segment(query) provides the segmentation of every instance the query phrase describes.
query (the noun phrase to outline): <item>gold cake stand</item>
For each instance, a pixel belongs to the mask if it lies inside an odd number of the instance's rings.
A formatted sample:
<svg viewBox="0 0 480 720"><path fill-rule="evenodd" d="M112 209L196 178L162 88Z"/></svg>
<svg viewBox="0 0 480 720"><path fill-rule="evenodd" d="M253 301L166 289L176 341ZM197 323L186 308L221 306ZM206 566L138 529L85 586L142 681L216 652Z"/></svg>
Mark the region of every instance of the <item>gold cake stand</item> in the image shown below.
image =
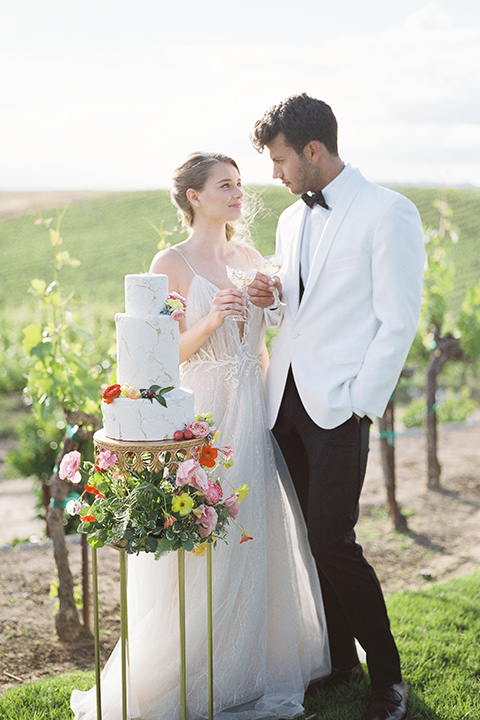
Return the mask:
<svg viewBox="0 0 480 720"><path fill-rule="evenodd" d="M95 458L100 451L107 449L116 453L118 466L121 471L135 470L140 473L146 470L157 472L166 466L173 470L197 447L207 443L206 438L179 441L169 440L158 442L122 441L108 438L102 428L93 435ZM122 720L128 720L127 689L128 641L127 584L126 543L110 545L118 550L120 555L121 658L122 692ZM181 720L186 720L186 629L185 606L185 549L181 547L177 552L178 568L179 608ZM208 706L208 720L213 720L213 624L212 601L212 543L207 543L207 660ZM92 562L96 693L97 720L102 720L99 623L98 578L97 549L92 546Z"/></svg>

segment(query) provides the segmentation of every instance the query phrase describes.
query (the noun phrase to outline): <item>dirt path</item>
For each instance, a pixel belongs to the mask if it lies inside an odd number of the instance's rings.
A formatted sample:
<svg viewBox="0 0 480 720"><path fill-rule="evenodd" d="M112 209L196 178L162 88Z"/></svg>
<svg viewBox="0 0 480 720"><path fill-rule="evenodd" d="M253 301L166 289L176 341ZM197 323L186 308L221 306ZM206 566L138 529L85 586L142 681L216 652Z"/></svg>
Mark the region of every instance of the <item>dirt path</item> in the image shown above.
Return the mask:
<svg viewBox="0 0 480 720"><path fill-rule="evenodd" d="M37 215L40 205L45 210L57 207L63 208L67 203L80 201L104 196L111 193L104 191L71 191L63 190L59 191L19 192L15 191L10 192L6 191L0 192L0 221L23 215Z"/></svg>
<svg viewBox="0 0 480 720"><path fill-rule="evenodd" d="M429 582L441 581L478 569L480 560L480 424L478 416L476 422L464 427L440 428L440 438L443 491L426 492L425 451L423 437L419 434L408 434L396 440L398 498L408 517L409 532L403 534L394 533L385 510L385 496L378 441L373 438L358 530L358 536L367 556L376 569L386 594L401 590L422 588ZM48 544L0 549L0 692L23 682L76 669L93 668L94 660L91 636L70 647L58 641L54 630L55 598L49 596L56 577L52 549ZM32 517L33 502L28 482L11 480L0 483L0 505L2 512L0 544L10 541L15 537L23 539L39 533L40 526ZM118 554L109 548L99 552L102 657L106 660L119 635ZM79 587L81 572L80 545L75 537L69 546L71 569Z"/></svg>

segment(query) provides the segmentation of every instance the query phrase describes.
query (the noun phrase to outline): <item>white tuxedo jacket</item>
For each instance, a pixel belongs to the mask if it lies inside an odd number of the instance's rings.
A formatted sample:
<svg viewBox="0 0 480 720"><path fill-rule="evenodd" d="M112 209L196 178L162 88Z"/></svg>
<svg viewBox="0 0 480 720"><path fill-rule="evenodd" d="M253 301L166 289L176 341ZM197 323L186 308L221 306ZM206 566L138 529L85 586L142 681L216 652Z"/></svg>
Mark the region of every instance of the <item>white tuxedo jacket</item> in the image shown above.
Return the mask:
<svg viewBox="0 0 480 720"><path fill-rule="evenodd" d="M274 425L282 398L290 364L304 408L316 424L328 430L343 423L351 416L353 409L374 417L381 417L398 380L416 331L420 310L425 257L423 232L419 214L413 203L400 194L366 181L358 170L354 170L331 212L315 253L302 299L299 304L299 268L300 244L308 207L301 199L286 209L280 217L277 230L277 252L283 253L284 262L280 275L283 285L284 308L266 313L270 327L279 327L267 376L267 388L270 428Z"/></svg>

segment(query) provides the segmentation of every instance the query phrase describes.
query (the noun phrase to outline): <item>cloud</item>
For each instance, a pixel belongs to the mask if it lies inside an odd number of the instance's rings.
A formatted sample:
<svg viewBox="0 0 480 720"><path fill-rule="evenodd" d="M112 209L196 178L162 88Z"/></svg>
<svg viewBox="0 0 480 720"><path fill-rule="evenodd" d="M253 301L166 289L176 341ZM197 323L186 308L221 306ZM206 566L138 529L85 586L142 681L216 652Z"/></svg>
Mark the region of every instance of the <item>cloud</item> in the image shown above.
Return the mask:
<svg viewBox="0 0 480 720"><path fill-rule="evenodd" d="M238 33L197 32L198 42L179 41L181 31L167 33L165 24L145 30L148 41L142 44L139 24L130 35L122 31L111 45L98 42L85 51L83 29L76 46L73 34L62 38L59 48L39 38L32 57L12 42L12 58L2 89L2 111L0 115L0 153L5 160L0 171L0 187L62 187L109 188L168 187L173 170L192 150L203 149L231 153L239 162L246 182L270 182L270 161L254 152L247 137L255 121L270 106L288 95L305 91L330 103L339 120L341 157L351 160L373 179L388 181L480 182L479 142L480 104L480 26L459 28L439 4L429 3L389 29L330 36L299 32L286 24L286 4L272 34L256 32L242 40ZM322 24L321 7L311 4L311 24ZM96 38L103 36L99 25Z"/></svg>

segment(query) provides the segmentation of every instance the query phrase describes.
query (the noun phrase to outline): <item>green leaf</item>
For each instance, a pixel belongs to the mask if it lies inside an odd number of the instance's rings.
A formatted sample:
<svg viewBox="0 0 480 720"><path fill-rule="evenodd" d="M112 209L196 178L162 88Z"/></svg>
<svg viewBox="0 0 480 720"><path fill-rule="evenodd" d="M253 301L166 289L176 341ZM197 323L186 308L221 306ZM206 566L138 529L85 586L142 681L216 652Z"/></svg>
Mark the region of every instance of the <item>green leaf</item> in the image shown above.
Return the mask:
<svg viewBox="0 0 480 720"><path fill-rule="evenodd" d="M25 354L30 355L33 348L37 346L42 343L42 332L40 327L32 324L33 325L29 325L23 329L24 339L22 344Z"/></svg>
<svg viewBox="0 0 480 720"><path fill-rule="evenodd" d="M31 285L34 291L39 295L43 296L45 293L46 286L46 282L42 279L34 279L31 281Z"/></svg>
<svg viewBox="0 0 480 720"><path fill-rule="evenodd" d="M95 535L90 535L87 537L87 541L92 548L100 548L104 546L104 542L99 538Z"/></svg>
<svg viewBox="0 0 480 720"><path fill-rule="evenodd" d="M147 552L155 552L157 548L157 544L158 544L156 539L148 535L145 541L145 547Z"/></svg>

